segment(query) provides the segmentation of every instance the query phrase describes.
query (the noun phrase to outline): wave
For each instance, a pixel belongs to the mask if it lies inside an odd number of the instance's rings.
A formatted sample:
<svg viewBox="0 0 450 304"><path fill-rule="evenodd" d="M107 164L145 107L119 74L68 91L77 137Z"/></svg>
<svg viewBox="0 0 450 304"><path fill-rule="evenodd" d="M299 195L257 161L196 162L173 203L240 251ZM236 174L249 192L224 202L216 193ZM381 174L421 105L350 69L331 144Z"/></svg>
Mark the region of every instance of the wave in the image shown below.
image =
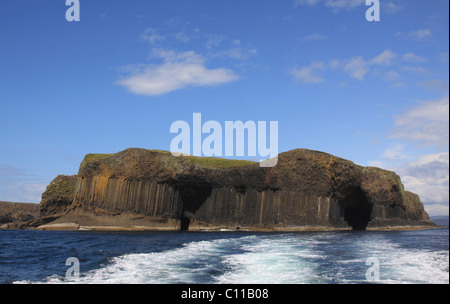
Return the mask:
<svg viewBox="0 0 450 304"><path fill-rule="evenodd" d="M104 283L169 284L189 283L196 284L224 283L255 284L310 284L333 283L366 283L366 273L369 267L366 262L369 257L376 258L379 262L379 280L373 283L449 283L449 261L448 250L436 251L410 248L406 248L381 234L295 234L255 235L233 238L225 238L206 241L197 241L186 243L180 247L160 252L126 254L111 258L105 265L82 274L78 279L68 282L65 278L58 276L47 277L42 283ZM24 281L15 283L32 283Z"/></svg>

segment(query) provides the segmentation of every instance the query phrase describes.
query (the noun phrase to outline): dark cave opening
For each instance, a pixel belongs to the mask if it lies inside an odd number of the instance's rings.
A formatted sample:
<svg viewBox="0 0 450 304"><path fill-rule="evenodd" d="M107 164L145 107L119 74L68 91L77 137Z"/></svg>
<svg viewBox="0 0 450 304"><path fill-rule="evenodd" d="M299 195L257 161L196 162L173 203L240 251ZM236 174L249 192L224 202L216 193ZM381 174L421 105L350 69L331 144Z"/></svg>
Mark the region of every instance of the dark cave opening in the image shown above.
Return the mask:
<svg viewBox="0 0 450 304"><path fill-rule="evenodd" d="M191 220L195 220L195 215L198 210L205 202L211 194L213 187L209 184L198 182L183 182L176 185L176 188L179 192L182 203L181 214L179 218L180 220L180 231L188 231Z"/></svg>
<svg viewBox="0 0 450 304"><path fill-rule="evenodd" d="M188 231L189 229L190 219L186 217L182 217L180 220L180 231Z"/></svg>
<svg viewBox="0 0 450 304"><path fill-rule="evenodd" d="M343 200L341 200L341 213L348 225L352 227L353 230L365 230L369 222L371 217L372 207L370 203L367 199L364 194L359 187L350 190Z"/></svg>

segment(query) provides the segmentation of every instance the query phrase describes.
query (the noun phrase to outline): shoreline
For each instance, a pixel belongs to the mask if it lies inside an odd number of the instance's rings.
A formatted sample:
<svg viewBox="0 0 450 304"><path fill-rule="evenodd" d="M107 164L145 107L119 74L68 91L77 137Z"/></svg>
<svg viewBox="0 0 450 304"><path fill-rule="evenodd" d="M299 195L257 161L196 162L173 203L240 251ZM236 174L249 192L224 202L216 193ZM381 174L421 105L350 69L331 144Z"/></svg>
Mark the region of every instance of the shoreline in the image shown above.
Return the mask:
<svg viewBox="0 0 450 304"><path fill-rule="evenodd" d="M273 233L306 232L324 232L363 231L412 231L434 229L448 229L448 226L430 225L413 225L397 226L375 227L369 227L364 230L354 230L350 227L337 227L315 226L289 227L257 228L259 227L239 227L238 229L234 229L227 227L216 227L198 226L194 229L184 230L168 227L134 226L106 226L84 225L80 225L76 223L58 223L48 224L33 228L18 229L14 224L10 228L9 223L0 226L0 230L16 230L61 231L81 231L116 232L252 232Z"/></svg>

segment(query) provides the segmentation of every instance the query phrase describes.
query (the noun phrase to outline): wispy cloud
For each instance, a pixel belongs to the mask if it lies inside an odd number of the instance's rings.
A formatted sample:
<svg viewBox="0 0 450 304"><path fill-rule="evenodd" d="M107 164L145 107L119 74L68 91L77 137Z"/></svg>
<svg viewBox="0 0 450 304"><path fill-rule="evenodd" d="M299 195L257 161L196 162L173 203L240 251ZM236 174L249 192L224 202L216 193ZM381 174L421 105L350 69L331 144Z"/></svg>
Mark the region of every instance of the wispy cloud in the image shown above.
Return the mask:
<svg viewBox="0 0 450 304"><path fill-rule="evenodd" d="M424 40L432 36L432 31L429 29L421 29L417 30L414 30L409 32L408 36L414 39L419 40Z"/></svg>
<svg viewBox="0 0 450 304"><path fill-rule="evenodd" d="M311 6L316 4L322 1L323 0L295 0L294 5L295 3L295 6L305 5L309 5Z"/></svg>
<svg viewBox="0 0 450 304"><path fill-rule="evenodd" d="M424 204L427 211L430 215L440 215L448 213L449 205L449 152L444 152L429 154L423 154L417 157L411 157L407 152L403 144L393 144L384 151L383 156L383 161L369 161L368 165L382 168L396 172L401 178L403 184L406 190L411 191L419 195L420 199ZM396 164L403 163L400 165Z"/></svg>
<svg viewBox="0 0 450 304"><path fill-rule="evenodd" d="M390 136L392 138L414 141L424 146L432 146L440 148L448 148L449 144L449 98L448 97L435 101L431 101L425 102L413 108L406 112L395 117L395 127Z"/></svg>
<svg viewBox="0 0 450 304"><path fill-rule="evenodd" d="M5 164L0 164L0 200L16 202L39 203L41 200L41 196L47 185L41 181L24 169Z"/></svg>
<svg viewBox="0 0 450 304"><path fill-rule="evenodd" d="M158 29L151 27L147 28L140 37L142 41L149 43L152 48L148 59L151 63L129 65L121 68L125 74L116 83L134 94L152 96L161 95L186 88L215 86L238 80L240 78L235 71L226 65L242 68L246 63L245 61L257 53L257 49L247 44L242 43L239 39L233 38L218 34L204 33L198 28L191 28L181 20L175 19ZM208 67L220 61L219 67ZM236 60L240 61L236 64Z"/></svg>
<svg viewBox="0 0 450 304"><path fill-rule="evenodd" d="M230 82L237 80L239 77L231 70L224 68L211 69L206 67L206 59L202 56L192 51L178 53L174 51L168 51L160 49L156 49L152 51L153 56L163 58L163 63L158 65L150 64L134 66L134 71L129 75L116 82L132 93L142 95L152 96L161 95L174 91L184 89L190 87L213 86Z"/></svg>
<svg viewBox="0 0 450 304"><path fill-rule="evenodd" d="M352 78L360 80L363 80L365 76L368 73L369 69L369 63L363 59L364 58L360 56L354 58L348 59L344 65L343 70L351 75Z"/></svg>
<svg viewBox="0 0 450 304"><path fill-rule="evenodd" d="M445 203L440 204L436 203L424 203L424 205L425 209L430 216L438 216L449 215L449 205Z"/></svg>
<svg viewBox="0 0 450 304"><path fill-rule="evenodd" d="M299 69L293 69L292 68L291 73L295 78L295 79L303 83L317 84L318 83L325 81L325 79L317 75L316 73L325 69L325 64L322 62L314 62L307 66L303 67Z"/></svg>
<svg viewBox="0 0 450 304"><path fill-rule="evenodd" d="M420 196L422 201L430 203L437 203L448 209L449 195L449 152L440 152L442 153L429 154L423 155L413 161L396 168L395 171L401 176L405 189L416 193Z"/></svg>
<svg viewBox="0 0 450 304"><path fill-rule="evenodd" d="M147 28L141 36L141 40L142 39L150 43L150 44L154 44L165 39L162 35L158 34L156 30L153 28Z"/></svg>
<svg viewBox="0 0 450 304"><path fill-rule="evenodd" d="M361 56L357 56L345 59L334 59L325 64L321 61L316 61L307 66L297 69L292 70L291 74L298 80L305 83L320 83L326 81L323 77L318 75L318 72L327 70L344 72L346 74L350 75L351 78L362 81L370 70L371 66L379 66L388 67L392 65L394 60L398 55L389 50L386 50L375 57L369 59L365 59ZM395 78L391 76L399 76L397 72L391 70L386 73L389 78Z"/></svg>
<svg viewBox="0 0 450 304"><path fill-rule="evenodd" d="M415 54L411 52L407 53L406 53L401 56L401 59L406 62L413 63L421 63L429 61L425 58Z"/></svg>
<svg viewBox="0 0 450 304"><path fill-rule="evenodd" d="M419 83L420 86L428 90L433 91L448 92L449 90L449 86L448 81L445 81L441 79L428 79L430 80L426 80Z"/></svg>
<svg viewBox="0 0 450 304"><path fill-rule="evenodd" d="M423 67L409 66L404 66L403 68L402 66L402 71L410 72L413 73L418 74L422 74L429 73L429 69Z"/></svg>
<svg viewBox="0 0 450 304"><path fill-rule="evenodd" d="M324 64L318 65L318 62L325 62L323 61L316 61L306 66L296 69L291 73L294 77L302 82L309 83L320 83L327 80L323 73L327 71L340 72L348 75L352 78L361 81L365 80L366 76L372 71L371 75L379 78L388 83L393 87L404 87L402 72L411 73L424 76L429 74L430 70L428 68L420 66L419 64L428 62L428 59L411 52L407 52L402 55L388 49L371 58L365 58L361 55L343 59L333 59ZM434 90L448 90L448 87L443 80L429 80L418 83L423 87Z"/></svg>
<svg viewBox="0 0 450 304"><path fill-rule="evenodd" d="M354 9L361 6L366 5L366 0L294 0L294 7L303 6L310 6L310 7L321 4L326 7L332 9L333 12L336 13L344 9L349 10ZM389 14L394 14L399 12L404 9L404 5L398 3L394 1L379 1L382 2L381 9L385 12Z"/></svg>
<svg viewBox="0 0 450 304"><path fill-rule="evenodd" d="M367 1L363 0L295 0L294 5L297 6L302 6L306 5L309 6L313 6L317 4L322 3L327 7L332 9L335 13L342 9L352 9L362 5Z"/></svg>
<svg viewBox="0 0 450 304"><path fill-rule="evenodd" d="M369 163L393 171L401 176L405 189L418 194L430 215L436 215L448 213L449 205L449 154L448 150L449 144L449 97L423 102L395 117L395 124L389 138L397 140L384 150L382 161L373 161ZM416 156L421 147L426 151L431 147L437 150L444 149L444 151L433 153L426 152ZM421 145L413 149L406 146L412 143L417 143Z"/></svg>
<svg viewBox="0 0 450 304"><path fill-rule="evenodd" d="M350 9L355 8L359 6L364 5L366 1L364 0L326 0L325 3L325 5L331 8L336 9Z"/></svg>
<svg viewBox="0 0 450 304"><path fill-rule="evenodd" d="M394 58L397 57L397 54L396 54L390 50L385 50L385 51L378 55L373 58L370 62L370 63L378 65L386 66L390 66L391 65Z"/></svg>
<svg viewBox="0 0 450 304"><path fill-rule="evenodd" d="M404 8L404 6L400 4L396 3L392 1L388 2L384 2L382 6L381 6L387 13L392 14L402 11Z"/></svg>
<svg viewBox="0 0 450 304"><path fill-rule="evenodd" d="M393 160L404 160L409 158L409 157L404 151L404 146L401 144L397 144L388 148L384 151L383 156L384 159Z"/></svg>

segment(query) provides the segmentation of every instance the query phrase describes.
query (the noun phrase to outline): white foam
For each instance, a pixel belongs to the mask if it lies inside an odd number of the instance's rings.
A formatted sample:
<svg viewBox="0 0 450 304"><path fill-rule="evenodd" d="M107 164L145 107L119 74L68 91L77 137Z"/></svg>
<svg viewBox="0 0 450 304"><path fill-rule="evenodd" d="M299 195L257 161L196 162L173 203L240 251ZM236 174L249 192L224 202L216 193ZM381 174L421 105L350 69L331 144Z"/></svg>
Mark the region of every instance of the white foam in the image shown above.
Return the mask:
<svg viewBox="0 0 450 304"><path fill-rule="evenodd" d="M348 268L352 263L362 265L364 265L366 260L371 257L377 258L379 262L379 272L380 280L376 283L391 284L409 284L413 283L424 284L449 284L449 251L434 251L417 249L405 248L399 244L393 243L389 240L381 236L377 236L373 239L365 238L354 243L355 248L354 252L358 256L353 259L340 260L336 261L343 267L336 267L337 269ZM340 274L336 272L335 279L344 283L353 282L359 283L366 280L350 279L344 279L340 278Z"/></svg>
<svg viewBox="0 0 450 304"><path fill-rule="evenodd" d="M242 247L248 252L240 254L235 254L224 257L224 261L230 270L215 279L219 283L228 283L257 284L265 283L270 284L314 283L319 283L325 279L315 274L317 265L308 261L313 258L320 258L322 257L308 247L309 243L305 242L299 247L297 239L287 238L275 239L271 238L269 239L264 239Z"/></svg>
<svg viewBox="0 0 450 304"><path fill-rule="evenodd" d="M404 248L379 235L348 239L344 236L328 235L313 235L287 234L285 235L258 235L207 241L191 242L180 247L162 252L130 254L112 258L107 265L83 274L73 283L237 283L241 284L260 283L276 284L321 283L358 283L365 282L365 273L368 267L365 263L367 258L376 257L380 263L380 283L449 283L449 251L432 251ZM44 283L67 283L63 277L51 276L45 279ZM32 283L27 281L15 282L18 283Z"/></svg>

